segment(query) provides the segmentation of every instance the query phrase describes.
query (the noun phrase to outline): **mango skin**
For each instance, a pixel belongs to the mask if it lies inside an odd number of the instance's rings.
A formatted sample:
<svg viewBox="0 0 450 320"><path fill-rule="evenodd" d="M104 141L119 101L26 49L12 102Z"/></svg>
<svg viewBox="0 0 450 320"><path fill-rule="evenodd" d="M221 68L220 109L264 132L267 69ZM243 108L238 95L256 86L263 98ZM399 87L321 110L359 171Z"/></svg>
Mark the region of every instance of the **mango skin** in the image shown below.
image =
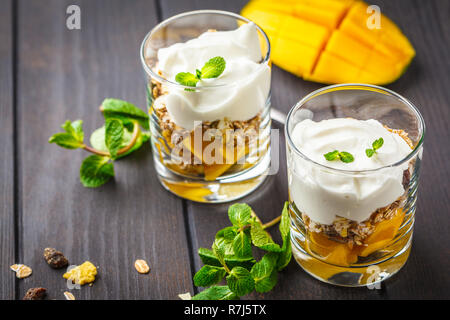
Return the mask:
<svg viewBox="0 0 450 320"><path fill-rule="evenodd" d="M267 34L272 46L272 61L281 68L307 80L328 84L345 83L351 82L384 85L395 81L405 72L415 55L415 50L407 38L391 20L381 13L380 20L380 29L369 29L367 20L374 21L371 17L373 13L365 2L354 0L252 0L242 9L241 14L259 25Z"/></svg>

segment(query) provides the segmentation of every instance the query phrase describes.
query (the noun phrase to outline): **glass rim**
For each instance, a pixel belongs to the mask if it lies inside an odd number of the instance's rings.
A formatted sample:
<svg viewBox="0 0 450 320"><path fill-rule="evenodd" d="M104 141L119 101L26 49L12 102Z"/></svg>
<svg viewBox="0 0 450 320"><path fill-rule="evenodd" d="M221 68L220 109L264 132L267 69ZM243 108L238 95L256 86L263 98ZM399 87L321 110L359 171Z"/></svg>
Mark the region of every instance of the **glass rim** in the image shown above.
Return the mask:
<svg viewBox="0 0 450 320"><path fill-rule="evenodd" d="M234 86L236 83L227 83L210 86L196 87L186 86L164 78L150 68L146 62L145 57L145 45L154 32L174 21L180 18L201 14L214 14L231 17L250 23L250 22L254 23L258 30L263 36L267 45L267 51L266 55L258 65L267 64L270 58L271 48L269 39L267 35L260 26L251 20L232 12L221 10L194 10L175 15L160 22L147 33L142 42L140 48L140 60L147 75L158 80L159 82L164 83L184 89L188 89L198 91L215 89L225 87Z"/></svg>
<svg viewBox="0 0 450 320"><path fill-rule="evenodd" d="M426 129L424 119L416 106L410 101L399 94L389 89L379 86L360 83L346 83L344 84L339 84L327 86L314 91L308 94L294 105L289 112L286 118L285 133L287 142L292 149L302 158L324 169L345 174L359 174L372 173L386 169L400 166L414 157L420 150L423 144ZM311 159L300 151L293 142L289 132L289 121L293 114L294 110L297 110L310 100L322 94L338 90L363 90L365 89L371 89L366 91L377 92L393 96L409 107L414 113L420 124L421 133L419 141L409 154L402 159L392 164L373 169L361 170L349 170L330 167L317 162Z"/></svg>

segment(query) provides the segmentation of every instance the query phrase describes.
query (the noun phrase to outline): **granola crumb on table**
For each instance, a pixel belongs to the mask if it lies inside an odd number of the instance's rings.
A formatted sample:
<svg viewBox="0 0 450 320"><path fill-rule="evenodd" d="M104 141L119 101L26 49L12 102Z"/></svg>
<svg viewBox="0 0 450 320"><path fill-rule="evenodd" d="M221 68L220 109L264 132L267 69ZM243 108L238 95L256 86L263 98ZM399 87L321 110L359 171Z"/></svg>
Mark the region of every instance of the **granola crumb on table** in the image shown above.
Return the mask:
<svg viewBox="0 0 450 320"><path fill-rule="evenodd" d="M36 287L38 288L32 288L28 289L28 290L23 298L23 300L41 300L45 298L46 294L46 289L41 287Z"/></svg>

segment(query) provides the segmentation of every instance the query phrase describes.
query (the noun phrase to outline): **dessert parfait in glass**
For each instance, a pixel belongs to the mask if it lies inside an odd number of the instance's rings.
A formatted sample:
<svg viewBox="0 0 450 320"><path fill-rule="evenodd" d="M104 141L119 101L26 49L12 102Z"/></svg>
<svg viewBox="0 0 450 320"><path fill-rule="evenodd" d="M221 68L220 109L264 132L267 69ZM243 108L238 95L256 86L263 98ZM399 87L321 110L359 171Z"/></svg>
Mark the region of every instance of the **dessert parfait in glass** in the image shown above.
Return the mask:
<svg viewBox="0 0 450 320"><path fill-rule="evenodd" d="M147 93L154 160L158 177L165 188L184 198L201 202L225 202L244 196L261 184L265 178L270 164L270 90L271 70L269 62L270 46L266 35L257 25L238 15L223 11L204 10L185 13L166 20L154 28L144 39L141 49L141 59L147 75Z"/></svg>
<svg viewBox="0 0 450 320"><path fill-rule="evenodd" d="M329 283L346 286L358 286L375 284L393 275L405 264L410 251L416 206L417 187L425 127L420 113L409 101L394 92L380 87L356 84L346 84L327 87L316 91L301 100L289 113L286 126L288 175L293 253L297 261L303 269L316 278Z"/></svg>

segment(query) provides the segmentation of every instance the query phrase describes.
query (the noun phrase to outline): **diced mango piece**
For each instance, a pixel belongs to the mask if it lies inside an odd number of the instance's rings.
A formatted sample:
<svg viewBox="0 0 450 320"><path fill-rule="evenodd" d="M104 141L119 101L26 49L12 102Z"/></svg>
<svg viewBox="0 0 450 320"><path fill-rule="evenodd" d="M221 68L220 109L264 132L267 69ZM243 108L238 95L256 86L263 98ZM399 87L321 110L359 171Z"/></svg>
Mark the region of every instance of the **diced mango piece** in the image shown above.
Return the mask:
<svg viewBox="0 0 450 320"><path fill-rule="evenodd" d="M224 151L222 153L223 160L223 164L218 164L204 165L204 172L205 180L209 181L213 181L224 173L229 169L248 153L248 147L244 146L240 146L242 147L237 147L230 151L226 153L226 147L224 147Z"/></svg>
<svg viewBox="0 0 450 320"><path fill-rule="evenodd" d="M272 59L276 62L278 66L286 70L295 74L302 75L309 74L313 68L316 60L319 54L319 50L302 44L298 42L294 42L280 37L275 40L272 52Z"/></svg>
<svg viewBox="0 0 450 320"><path fill-rule="evenodd" d="M261 10L263 9L255 9L251 6L242 9L242 15L253 21L263 28L266 33L276 36L278 32L283 20L286 16L282 14Z"/></svg>
<svg viewBox="0 0 450 320"><path fill-rule="evenodd" d="M373 84L386 84L394 81L401 76L415 55L415 51L410 42L397 26L388 18L381 13L379 28L373 28L369 22L376 21L371 19L374 12L368 8L368 4L362 1L344 0L283 0L279 1L261 0L252 0L242 9L242 14L259 25L268 35L272 45L272 60L278 66L307 80L325 83L365 82Z"/></svg>
<svg viewBox="0 0 450 320"><path fill-rule="evenodd" d="M329 239L325 236L321 234L312 232L309 235L310 240L307 242L309 246L310 251L314 252L320 255L322 259L329 263L334 264L341 266L348 266L356 262L358 258L356 252L349 248L347 244L339 243L335 241Z"/></svg>
<svg viewBox="0 0 450 320"><path fill-rule="evenodd" d="M336 28L342 19L347 9L347 4L343 2L336 1L330 0L323 0L319 1L315 0L301 0L294 8L294 15L300 18L317 23L317 24L326 26L332 30Z"/></svg>
<svg viewBox="0 0 450 320"><path fill-rule="evenodd" d="M364 66L369 58L371 54L371 50L366 46L355 40L341 31L335 30L331 36L326 46L325 50L340 58L349 62L355 66L360 68Z"/></svg>
<svg viewBox="0 0 450 320"><path fill-rule="evenodd" d="M396 234L403 221L404 217L404 213L402 209L398 209L394 217L390 219L381 221L377 224L374 232L364 241L367 244L371 244L383 240L392 240Z"/></svg>
<svg viewBox="0 0 450 320"><path fill-rule="evenodd" d="M174 183L170 183L166 181L162 181L166 188L167 188L176 194L184 198L194 201L205 202L205 197L213 193L213 192L201 184L191 183L184 183L180 184Z"/></svg>
<svg viewBox="0 0 450 320"><path fill-rule="evenodd" d="M364 242L367 246L362 246L358 254L360 256L365 257L376 251L385 247L391 242L396 235L404 219L404 213L402 209L398 209L394 217L388 220L383 220L377 224L375 230Z"/></svg>
<svg viewBox="0 0 450 320"><path fill-rule="evenodd" d="M311 75L303 76L307 80L312 80L317 82L328 83L339 83L348 82L348 79L356 79L359 73L359 69L351 63L344 60L335 56L329 52L324 51L320 56L317 64Z"/></svg>
<svg viewBox="0 0 450 320"><path fill-rule="evenodd" d="M319 50L323 48L329 36L329 32L327 28L305 20L292 17L287 17L284 21L280 28L279 32L279 36L285 39L294 41L315 48ZM276 49L277 44L274 44L274 49Z"/></svg>

